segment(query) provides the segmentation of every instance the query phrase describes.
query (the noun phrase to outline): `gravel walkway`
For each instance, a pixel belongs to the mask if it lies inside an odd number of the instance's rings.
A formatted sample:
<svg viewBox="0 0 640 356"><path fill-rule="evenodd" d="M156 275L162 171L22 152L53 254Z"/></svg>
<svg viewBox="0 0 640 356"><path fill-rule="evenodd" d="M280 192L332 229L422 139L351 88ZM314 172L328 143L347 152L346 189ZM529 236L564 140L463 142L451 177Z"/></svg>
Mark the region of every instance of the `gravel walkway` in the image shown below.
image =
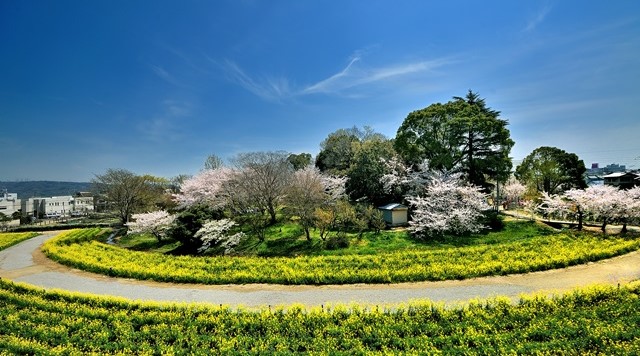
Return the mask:
<svg viewBox="0 0 640 356"><path fill-rule="evenodd" d="M459 281L428 282L376 285L363 284L316 286L292 286L257 284L243 285L222 285L216 286L162 283L108 277L65 267L46 258L39 247L56 233L50 233L30 239L0 252L0 277L45 288L121 297L132 300L186 302L202 302L235 306L253 307L301 304L307 307L355 303L386 305L425 299L450 305L464 303L473 299L506 296L516 300L523 293L541 292L546 294L567 292L572 289L597 283L614 285L640 279L640 251L598 262L556 270L515 275L477 278Z"/></svg>

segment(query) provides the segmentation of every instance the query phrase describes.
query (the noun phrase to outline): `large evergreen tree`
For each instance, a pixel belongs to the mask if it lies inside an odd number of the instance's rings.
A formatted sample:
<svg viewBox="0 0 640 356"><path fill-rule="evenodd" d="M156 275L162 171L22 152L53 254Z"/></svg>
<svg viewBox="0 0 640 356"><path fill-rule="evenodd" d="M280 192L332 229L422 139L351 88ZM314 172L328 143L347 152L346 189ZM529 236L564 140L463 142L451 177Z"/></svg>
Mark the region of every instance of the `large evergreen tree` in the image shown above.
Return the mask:
<svg viewBox="0 0 640 356"><path fill-rule="evenodd" d="M499 118L499 112L487 107L484 100L470 90L465 98L455 97L445 104L437 103L409 114L398 130L395 142L396 151L410 164L418 164L426 159L432 168L444 170L460 171L469 183L487 188L488 180L506 181L511 169L510 150L514 143L511 139L507 121Z"/></svg>

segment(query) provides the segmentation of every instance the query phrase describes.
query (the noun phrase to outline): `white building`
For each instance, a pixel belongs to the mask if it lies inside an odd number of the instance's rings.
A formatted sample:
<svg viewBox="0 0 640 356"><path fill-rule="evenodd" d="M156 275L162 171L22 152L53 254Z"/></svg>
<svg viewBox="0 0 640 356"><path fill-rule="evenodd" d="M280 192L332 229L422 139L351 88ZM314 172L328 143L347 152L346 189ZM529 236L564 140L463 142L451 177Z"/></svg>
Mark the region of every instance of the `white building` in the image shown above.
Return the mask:
<svg viewBox="0 0 640 356"><path fill-rule="evenodd" d="M94 211L94 200L93 196L89 193L85 193L81 192L76 195L72 200L73 208L71 215L75 216L86 215Z"/></svg>
<svg viewBox="0 0 640 356"><path fill-rule="evenodd" d="M9 193L5 190L0 193L0 213L4 214L4 215L9 217L13 215L13 214L21 209L21 201L17 197L17 193Z"/></svg>
<svg viewBox="0 0 640 356"><path fill-rule="evenodd" d="M77 197L69 196L47 197L30 198L22 202L22 208L23 216L33 216L37 218L47 218L64 217L85 215L94 211L93 197L81 195L80 193Z"/></svg>

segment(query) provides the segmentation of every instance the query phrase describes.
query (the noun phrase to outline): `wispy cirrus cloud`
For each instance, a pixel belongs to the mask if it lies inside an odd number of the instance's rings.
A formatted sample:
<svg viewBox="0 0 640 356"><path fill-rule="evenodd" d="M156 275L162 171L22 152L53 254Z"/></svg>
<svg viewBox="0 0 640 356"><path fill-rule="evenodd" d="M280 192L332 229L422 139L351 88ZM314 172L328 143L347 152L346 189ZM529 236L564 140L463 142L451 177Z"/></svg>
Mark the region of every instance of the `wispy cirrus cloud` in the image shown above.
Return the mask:
<svg viewBox="0 0 640 356"><path fill-rule="evenodd" d="M522 32L530 32L536 29L538 25L540 25L545 19L551 10L551 6L550 5L546 5L540 9L539 10L535 15L530 18L525 27Z"/></svg>
<svg viewBox="0 0 640 356"><path fill-rule="evenodd" d="M288 81L284 78L275 79L273 78L269 78L262 80L255 79L250 76L234 62L227 59L222 65L222 66L230 80L238 84L250 92L263 99L277 101L277 100L291 96L291 92L289 89Z"/></svg>
<svg viewBox="0 0 640 356"><path fill-rule="evenodd" d="M346 67L341 71L327 78L305 88L303 92L307 93L326 92L328 88L336 87L339 82L344 82L348 79L352 72L352 66L361 59L357 56L352 58Z"/></svg>
<svg viewBox="0 0 640 356"><path fill-rule="evenodd" d="M303 89L302 93L306 94L317 93L337 93L350 88L372 84L396 79L411 74L431 71L439 67L444 66L453 62L451 59L446 59L426 60L414 62L395 64L383 67L368 68L363 66L359 68L356 64L362 59L359 57L354 57L344 69L338 73L326 79L311 85Z"/></svg>
<svg viewBox="0 0 640 356"><path fill-rule="evenodd" d="M182 83L161 66L153 65L151 65L151 68L155 75L162 79L163 80L173 85L180 87L186 86Z"/></svg>
<svg viewBox="0 0 640 356"><path fill-rule="evenodd" d="M361 86L363 92L369 86L393 81L411 74L426 73L455 62L456 61L449 58L430 60L425 60L403 63L395 63L387 66L369 67L364 64L361 55L357 54L350 58L346 66L338 72L314 83L308 85L292 88L286 78L275 78L269 77L262 79L257 79L249 75L233 61L227 60L222 66L229 78L247 90L264 99L276 101L287 98L315 94L327 94L355 96L352 92L346 93L348 89L352 91Z"/></svg>
<svg viewBox="0 0 640 356"><path fill-rule="evenodd" d="M192 108L189 103L173 100L164 100L161 104L161 108L159 113L148 119L140 121L137 126L139 132L146 138L152 141L157 142L176 141L182 138L184 134L184 126L185 120L189 118L192 114Z"/></svg>

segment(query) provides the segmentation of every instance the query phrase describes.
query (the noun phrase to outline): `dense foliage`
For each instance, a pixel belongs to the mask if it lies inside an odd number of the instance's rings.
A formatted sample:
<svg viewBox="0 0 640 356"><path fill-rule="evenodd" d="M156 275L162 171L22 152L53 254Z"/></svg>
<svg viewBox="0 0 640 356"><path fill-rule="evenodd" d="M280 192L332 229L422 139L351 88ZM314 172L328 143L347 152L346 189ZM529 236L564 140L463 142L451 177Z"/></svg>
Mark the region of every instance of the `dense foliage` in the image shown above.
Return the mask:
<svg viewBox="0 0 640 356"><path fill-rule="evenodd" d="M355 127L348 129L340 129L329 134L327 138L320 143L320 151L316 157L315 164L321 171L334 175L345 176L350 167L353 159L353 145L361 141L363 137L362 131Z"/></svg>
<svg viewBox="0 0 640 356"><path fill-rule="evenodd" d="M178 213L167 233L170 237L180 242L185 252L193 252L202 246L202 241L194 235L208 222L213 219L219 219L223 216L221 211L200 203L199 205L194 205Z"/></svg>
<svg viewBox="0 0 640 356"><path fill-rule="evenodd" d="M264 354L313 352L322 353L365 353L372 352L438 354L639 354L640 347L640 285L636 283L623 288L597 287L556 298L528 297L514 305L503 299L474 303L465 307L447 309L427 303L416 303L390 310L373 306L362 306L304 309L294 306L287 309L233 310L223 306L215 306L136 303L118 299L57 292L49 292L2 280L0 284L0 349L9 354L190 354L235 353L247 352Z"/></svg>
<svg viewBox="0 0 640 356"><path fill-rule="evenodd" d="M523 236L519 239L453 248L449 246L407 249L364 255L336 255L285 257L230 257L226 256L204 257L176 256L132 251L90 240L101 233L100 229L68 231L45 243L43 250L50 258L67 265L88 271L122 277L163 281L211 284L245 283L316 284L379 283L458 279L552 269L604 259L639 249L640 240L613 236L607 237L592 233L571 231Z"/></svg>
<svg viewBox="0 0 640 356"><path fill-rule="evenodd" d="M383 163L397 156L394 149L392 141L381 135L373 135L367 139L353 144L353 156L352 161L347 173L346 191L351 201L366 202L378 206L384 205L396 198L386 194L383 183L381 179L383 175L388 173L387 168Z"/></svg>
<svg viewBox="0 0 640 356"><path fill-rule="evenodd" d="M569 189L585 189L587 185L583 177L586 171L584 163L576 154L567 152L555 147L549 147L543 146L536 149L526 157L520 165L516 168L515 175L522 183L526 185L532 190L538 192L545 192L551 194L560 193Z"/></svg>
<svg viewBox="0 0 640 356"><path fill-rule="evenodd" d="M505 181L511 168L510 150L514 143L511 139L506 120L499 118L499 112L487 107L484 100L470 90L464 98L458 97L444 104L437 103L411 113L407 116L398 130L394 144L397 151L407 163L418 164L427 159L433 168L440 170L458 170L464 173L465 179L471 184L486 188L489 180Z"/></svg>

